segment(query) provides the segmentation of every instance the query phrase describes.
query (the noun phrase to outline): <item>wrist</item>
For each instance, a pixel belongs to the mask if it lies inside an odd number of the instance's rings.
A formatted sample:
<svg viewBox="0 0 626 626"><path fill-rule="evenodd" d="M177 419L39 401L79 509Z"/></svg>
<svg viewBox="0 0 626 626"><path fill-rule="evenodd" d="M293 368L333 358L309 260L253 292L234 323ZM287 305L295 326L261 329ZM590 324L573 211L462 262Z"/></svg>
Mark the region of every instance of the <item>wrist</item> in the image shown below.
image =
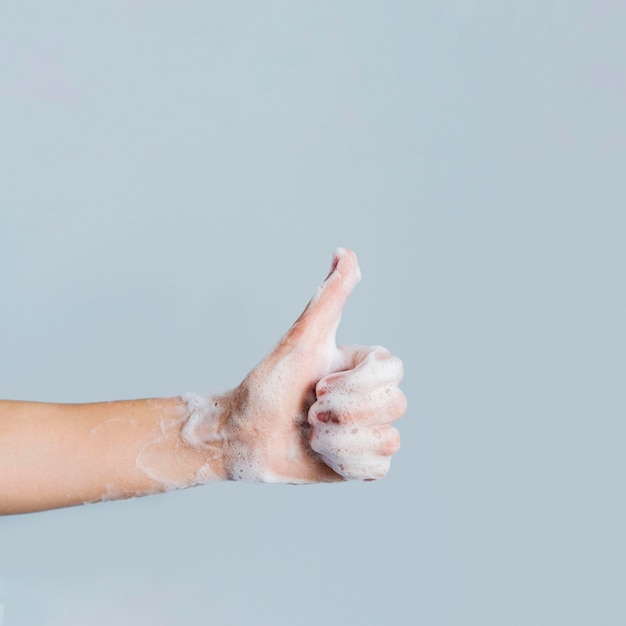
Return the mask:
<svg viewBox="0 0 626 626"><path fill-rule="evenodd" d="M189 477L189 486L197 485L219 480L225 480L229 478L225 463L225 452L227 425L232 411L233 401L233 392L227 392L222 394L204 395L193 393L186 393L180 397L184 410L184 417L180 432L180 441L191 461L192 472Z"/></svg>

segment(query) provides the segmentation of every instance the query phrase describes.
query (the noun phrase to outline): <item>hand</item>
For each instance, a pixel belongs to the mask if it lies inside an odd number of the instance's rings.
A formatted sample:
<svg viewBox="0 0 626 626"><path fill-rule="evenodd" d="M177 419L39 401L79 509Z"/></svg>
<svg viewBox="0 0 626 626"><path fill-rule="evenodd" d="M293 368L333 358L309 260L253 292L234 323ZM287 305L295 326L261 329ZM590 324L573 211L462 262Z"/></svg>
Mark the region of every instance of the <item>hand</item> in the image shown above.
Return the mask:
<svg viewBox="0 0 626 626"><path fill-rule="evenodd" d="M390 423L402 416L406 409L406 399L397 386L402 377L402 362L383 348L337 347L335 337L345 303L361 276L355 253L338 248L330 273L302 314L275 348L229 396L226 402L230 407L224 432L224 466L229 477L236 480L297 483L336 481L347 479L374 479L383 477L388 471L391 457L399 448L399 433Z"/></svg>

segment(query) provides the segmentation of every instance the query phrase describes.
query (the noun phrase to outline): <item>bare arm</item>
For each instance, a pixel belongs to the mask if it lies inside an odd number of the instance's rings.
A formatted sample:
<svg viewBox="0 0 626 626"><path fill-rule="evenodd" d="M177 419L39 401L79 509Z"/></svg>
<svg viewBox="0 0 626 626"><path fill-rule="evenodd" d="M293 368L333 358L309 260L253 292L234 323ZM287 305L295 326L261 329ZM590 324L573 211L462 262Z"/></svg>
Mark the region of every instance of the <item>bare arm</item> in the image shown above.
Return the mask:
<svg viewBox="0 0 626 626"><path fill-rule="evenodd" d="M221 457L185 443L180 434L189 412L186 402L181 397L71 405L0 401L0 514L42 510L94 501L152 493L194 484L199 470L216 479L226 478Z"/></svg>
<svg viewBox="0 0 626 626"><path fill-rule="evenodd" d="M391 457L399 448L399 432L390 424L406 411L406 399L398 387L402 374L402 363L383 348L337 347L334 341L343 306L360 277L356 256L348 250L337 250L331 272L300 317L275 348L235 389L221 395L207 396L189 394L176 398L152 399L73 405L0 401L0 514L29 512L89 502L156 493L217 480L300 483L382 478L388 471Z"/></svg>

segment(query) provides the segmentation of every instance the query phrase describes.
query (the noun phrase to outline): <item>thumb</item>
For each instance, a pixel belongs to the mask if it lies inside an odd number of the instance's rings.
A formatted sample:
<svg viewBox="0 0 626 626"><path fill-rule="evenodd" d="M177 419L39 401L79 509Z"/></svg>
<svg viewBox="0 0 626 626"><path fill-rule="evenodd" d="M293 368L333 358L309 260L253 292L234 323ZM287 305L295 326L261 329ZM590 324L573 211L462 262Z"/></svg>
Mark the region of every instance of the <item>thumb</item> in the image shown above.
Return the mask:
<svg viewBox="0 0 626 626"><path fill-rule="evenodd" d="M343 309L356 284L360 281L361 275L356 254L350 250L342 248L337 248L334 253L331 271L303 312L286 336L289 343L300 341L311 343L328 342L334 345L336 332L340 322Z"/></svg>

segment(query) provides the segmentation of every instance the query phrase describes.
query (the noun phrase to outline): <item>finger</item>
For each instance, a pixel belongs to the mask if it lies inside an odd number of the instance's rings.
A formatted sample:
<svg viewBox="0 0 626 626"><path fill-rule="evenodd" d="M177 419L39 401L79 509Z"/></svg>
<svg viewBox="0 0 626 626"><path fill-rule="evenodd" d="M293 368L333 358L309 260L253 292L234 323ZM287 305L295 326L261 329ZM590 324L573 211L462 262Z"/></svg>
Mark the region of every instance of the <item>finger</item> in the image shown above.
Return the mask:
<svg viewBox="0 0 626 626"><path fill-rule="evenodd" d="M399 431L394 427L390 425L367 427L360 427L331 424L326 424L312 430L309 437L311 448L317 452L329 458L356 458L364 455L391 456L397 452L400 446L400 438Z"/></svg>
<svg viewBox="0 0 626 626"><path fill-rule="evenodd" d="M327 465L340 475L348 479L370 480L384 477L389 469L392 455L399 449L399 435L396 429L392 427L358 429L330 425L320 430L314 430L311 435L310 445L317 452Z"/></svg>
<svg viewBox="0 0 626 626"><path fill-rule="evenodd" d="M340 393L365 394L378 387L387 386L397 386L403 378L403 365L400 359L381 346L375 346L367 348L354 346L349 348L343 347L338 350L343 356L341 357L343 368L320 379L316 387L316 394L318 398L329 393Z"/></svg>
<svg viewBox="0 0 626 626"><path fill-rule="evenodd" d="M362 394L353 394L331 393L324 395L311 405L308 414L308 421L312 426L329 423L368 426L387 424L402 417L406 411L407 401L403 392L396 386L383 386Z"/></svg>
<svg viewBox="0 0 626 626"><path fill-rule="evenodd" d="M320 457L329 468L346 480L365 480L369 481L384 478L390 469L391 457L377 457L373 459L353 458L343 458L339 459L333 458L327 458L323 454L319 454Z"/></svg>
<svg viewBox="0 0 626 626"><path fill-rule="evenodd" d="M318 382L315 390L317 399L309 411L309 422L314 425L318 422L327 422L375 424L387 423L400 418L405 413L407 406L406 398L397 386L403 376L403 368L401 360L391 354L379 345L371 348L344 348L340 350L351 363L343 363L347 367L356 363L355 367L327 375Z"/></svg>
<svg viewBox="0 0 626 626"><path fill-rule="evenodd" d="M290 343L303 340L311 343L315 342L326 341L334 345L336 332L340 322L342 312L345 304L361 276L357 258L354 252L339 247L334 254L331 271L301 315L292 327L285 339Z"/></svg>

